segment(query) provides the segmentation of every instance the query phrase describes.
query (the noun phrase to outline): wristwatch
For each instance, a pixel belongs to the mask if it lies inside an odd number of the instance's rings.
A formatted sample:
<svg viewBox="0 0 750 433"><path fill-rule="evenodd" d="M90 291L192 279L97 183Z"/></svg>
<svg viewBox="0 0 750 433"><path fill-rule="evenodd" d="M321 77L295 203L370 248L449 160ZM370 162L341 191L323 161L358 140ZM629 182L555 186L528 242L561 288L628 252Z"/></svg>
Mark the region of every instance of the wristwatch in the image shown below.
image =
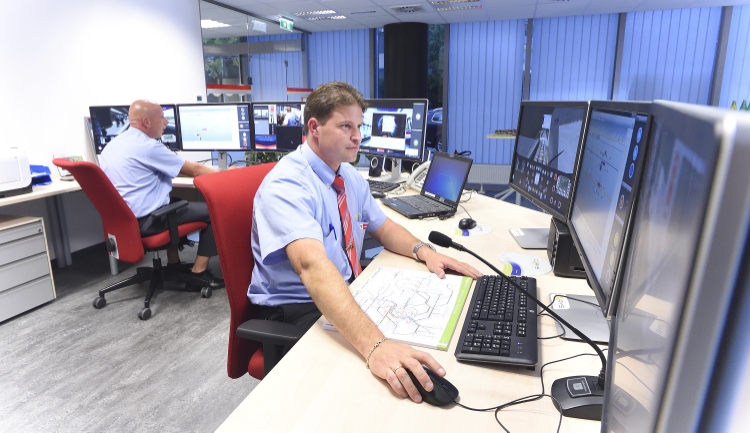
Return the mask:
<svg viewBox="0 0 750 433"><path fill-rule="evenodd" d="M419 259L417 254L419 249L424 246L428 247L434 251L436 251L435 247L431 244L430 243L420 242L414 248L412 252L413 256L416 261L421 262L421 260Z"/></svg>

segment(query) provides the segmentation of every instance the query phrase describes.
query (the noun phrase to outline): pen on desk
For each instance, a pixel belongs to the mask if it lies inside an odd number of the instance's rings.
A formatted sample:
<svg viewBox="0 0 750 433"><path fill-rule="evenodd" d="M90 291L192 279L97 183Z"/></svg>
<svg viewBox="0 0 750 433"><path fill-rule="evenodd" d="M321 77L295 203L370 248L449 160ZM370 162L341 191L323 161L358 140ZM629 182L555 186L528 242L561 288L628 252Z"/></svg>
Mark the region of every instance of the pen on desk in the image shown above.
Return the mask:
<svg viewBox="0 0 750 433"><path fill-rule="evenodd" d="M337 239L337 237L334 226L330 223L329 224L329 230L333 232L335 239L336 241Z"/></svg>

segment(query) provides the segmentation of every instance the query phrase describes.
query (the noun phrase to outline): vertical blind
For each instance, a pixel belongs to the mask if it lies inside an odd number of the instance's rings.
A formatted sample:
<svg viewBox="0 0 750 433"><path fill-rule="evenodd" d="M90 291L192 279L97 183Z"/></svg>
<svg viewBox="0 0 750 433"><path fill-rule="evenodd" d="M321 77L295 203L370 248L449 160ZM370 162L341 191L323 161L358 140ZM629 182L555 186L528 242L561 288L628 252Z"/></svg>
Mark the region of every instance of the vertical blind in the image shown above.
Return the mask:
<svg viewBox="0 0 750 433"><path fill-rule="evenodd" d="M730 107L732 101L737 101L738 109L744 100L750 101L750 6L735 6L733 10L727 47L719 106L726 108Z"/></svg>
<svg viewBox="0 0 750 433"><path fill-rule="evenodd" d="M608 14L534 19L531 56L530 100L574 100L609 99L613 76L618 27L618 14Z"/></svg>
<svg viewBox="0 0 750 433"><path fill-rule="evenodd" d="M304 83L303 72L303 63L302 51L284 52L253 54L250 60L250 68L253 86L252 86L253 101L287 101L287 87L303 87ZM289 35L277 35L261 36L248 38L248 42L257 42L278 41L282 43L286 40L302 39L300 34L291 34Z"/></svg>
<svg viewBox="0 0 750 433"><path fill-rule="evenodd" d="M368 29L358 30L321 32L312 33L309 38L310 87L314 88L322 84L335 80L347 82L357 88L366 98L370 98L371 76L373 70L369 31Z"/></svg>
<svg viewBox="0 0 750 433"><path fill-rule="evenodd" d="M717 45L721 15L721 7L635 12L627 14L624 36L621 74L614 100L648 100L661 99L700 104L708 104L711 85L711 80Z"/></svg>
<svg viewBox="0 0 750 433"><path fill-rule="evenodd" d="M511 129L517 126L518 112L522 95L523 69L526 19L469 23L450 24L448 91L448 117L447 152L470 150L475 163L488 164L511 164L514 140L488 139L487 135L498 129Z"/></svg>

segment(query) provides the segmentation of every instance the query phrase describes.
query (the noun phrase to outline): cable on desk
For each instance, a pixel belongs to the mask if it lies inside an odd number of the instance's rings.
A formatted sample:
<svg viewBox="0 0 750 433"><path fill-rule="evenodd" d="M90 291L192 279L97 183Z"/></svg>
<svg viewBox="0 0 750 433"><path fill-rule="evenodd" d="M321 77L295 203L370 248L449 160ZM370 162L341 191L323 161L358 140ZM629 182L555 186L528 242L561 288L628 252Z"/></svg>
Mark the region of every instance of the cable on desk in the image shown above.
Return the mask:
<svg viewBox="0 0 750 433"><path fill-rule="evenodd" d="M465 203L469 201L473 198L474 193L476 193L476 191L474 190L463 190L459 199L459 203ZM467 199L463 200L462 201L463 195L467 194L468 192L469 196Z"/></svg>
<svg viewBox="0 0 750 433"><path fill-rule="evenodd" d="M470 214L464 207L463 205L459 204L459 205L469 217L469 218L473 219L473 218Z"/></svg>
<svg viewBox="0 0 750 433"><path fill-rule="evenodd" d="M563 297L583 303L591 305L597 308L600 306L591 302L568 295L560 294L555 295L555 300L558 296ZM566 327L561 324L562 329L562 333L554 336L548 337L537 337L538 340L544 340L564 337L566 334ZM559 324L558 320L552 316L546 313L538 313L538 316L546 316L551 318ZM546 306L549 307L554 303L554 299Z"/></svg>

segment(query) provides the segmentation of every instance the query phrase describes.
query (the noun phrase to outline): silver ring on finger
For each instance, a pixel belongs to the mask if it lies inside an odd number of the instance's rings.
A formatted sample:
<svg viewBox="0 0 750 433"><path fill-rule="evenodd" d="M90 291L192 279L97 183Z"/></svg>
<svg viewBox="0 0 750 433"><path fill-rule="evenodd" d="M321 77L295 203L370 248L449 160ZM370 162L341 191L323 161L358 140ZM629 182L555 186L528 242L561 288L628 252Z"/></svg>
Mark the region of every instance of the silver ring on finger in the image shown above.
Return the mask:
<svg viewBox="0 0 750 433"><path fill-rule="evenodd" d="M398 369L402 368L402 365L400 365L396 366L396 367L392 369L395 374L398 370Z"/></svg>

